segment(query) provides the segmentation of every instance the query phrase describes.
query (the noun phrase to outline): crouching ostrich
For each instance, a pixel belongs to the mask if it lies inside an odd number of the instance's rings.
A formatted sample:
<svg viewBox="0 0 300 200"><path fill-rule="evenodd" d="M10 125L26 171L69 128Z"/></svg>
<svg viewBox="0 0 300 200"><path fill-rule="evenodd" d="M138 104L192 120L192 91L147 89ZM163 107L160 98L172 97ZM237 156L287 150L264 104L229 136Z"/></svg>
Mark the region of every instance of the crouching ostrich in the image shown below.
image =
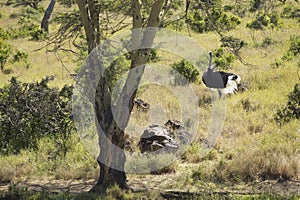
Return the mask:
<svg viewBox="0 0 300 200"><path fill-rule="evenodd" d="M233 94L237 92L238 88L238 84L240 84L241 79L238 75L231 73L220 71L214 71L214 65L212 65L212 53L210 50L209 54L210 58L209 61L209 65L207 71L203 74L202 79L202 80L207 87L213 89L217 89L220 97L227 94Z"/></svg>

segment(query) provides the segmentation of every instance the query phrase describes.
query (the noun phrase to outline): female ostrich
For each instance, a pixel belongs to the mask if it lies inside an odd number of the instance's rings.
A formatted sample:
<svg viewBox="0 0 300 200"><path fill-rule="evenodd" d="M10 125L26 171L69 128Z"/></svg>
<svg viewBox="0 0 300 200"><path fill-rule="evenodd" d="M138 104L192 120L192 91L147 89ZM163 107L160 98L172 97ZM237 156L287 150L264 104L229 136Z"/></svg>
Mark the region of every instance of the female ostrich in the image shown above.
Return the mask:
<svg viewBox="0 0 300 200"><path fill-rule="evenodd" d="M214 71L214 65L212 65L212 53L210 50L209 54L210 56L209 65L207 71L203 74L202 79L202 80L207 87L213 89L217 89L221 98L222 95L229 94L233 94L237 92L238 88L238 84L240 84L241 79L238 75L231 73L220 71Z"/></svg>

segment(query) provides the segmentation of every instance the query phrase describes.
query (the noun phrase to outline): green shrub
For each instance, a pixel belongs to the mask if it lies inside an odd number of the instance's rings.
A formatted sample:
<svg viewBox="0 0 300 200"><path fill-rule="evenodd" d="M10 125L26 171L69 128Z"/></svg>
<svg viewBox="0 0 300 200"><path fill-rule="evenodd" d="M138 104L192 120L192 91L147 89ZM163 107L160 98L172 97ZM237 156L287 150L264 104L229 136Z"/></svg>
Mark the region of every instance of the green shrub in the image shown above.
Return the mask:
<svg viewBox="0 0 300 200"><path fill-rule="evenodd" d="M43 0L8 0L6 4L7 5L21 6L25 7L29 6L32 10L33 9L37 10L39 7L39 3Z"/></svg>
<svg viewBox="0 0 300 200"><path fill-rule="evenodd" d="M264 47L266 47L272 44L274 44L274 40L273 39L269 37L265 37L262 42L261 46Z"/></svg>
<svg viewBox="0 0 300 200"><path fill-rule="evenodd" d="M47 33L46 33L41 29L40 28L40 16L43 12L42 10L38 10L28 7L27 7L23 9L22 10L20 14L13 14L9 17L12 18L18 18L18 25L20 25L16 28L11 28L7 31L9 34L10 38L16 39L17 38L21 38L30 37L30 39L36 41L44 39L47 37Z"/></svg>
<svg viewBox="0 0 300 200"><path fill-rule="evenodd" d="M249 11L254 12L261 9L264 5L264 1L262 0L252 0L251 2L251 6L249 10Z"/></svg>
<svg viewBox="0 0 300 200"><path fill-rule="evenodd" d="M290 44L289 48L283 56L282 59L282 61L289 61L291 60L296 56L300 54L300 35L298 36L292 36L290 39Z"/></svg>
<svg viewBox="0 0 300 200"><path fill-rule="evenodd" d="M300 8L296 8L294 9L290 6L288 6L284 8L281 14L281 17L290 18L296 19L300 20Z"/></svg>
<svg viewBox="0 0 300 200"><path fill-rule="evenodd" d="M29 66L28 57L28 54L25 52L17 50L17 51L13 56L13 62L24 62L24 63L28 69Z"/></svg>
<svg viewBox="0 0 300 200"><path fill-rule="evenodd" d="M221 47L226 47L231 49L231 50L234 54L238 54L239 50L247 44L242 40L238 38L236 38L232 36L223 36L220 41L222 42Z"/></svg>
<svg viewBox="0 0 300 200"><path fill-rule="evenodd" d="M34 30L33 28L33 30L29 32L30 37L31 35L31 40L35 41L39 41L44 39L47 38L48 35L44 30L40 29L37 25Z"/></svg>
<svg viewBox="0 0 300 200"><path fill-rule="evenodd" d="M298 56L296 55L300 54L300 35L298 36L291 37L290 42L290 46L288 52L292 54L294 56Z"/></svg>
<svg viewBox="0 0 300 200"><path fill-rule="evenodd" d="M282 108L277 110L277 112L275 116L275 121L281 125L288 122L292 119L300 119L300 84L296 84L294 87L293 91L288 94L288 101L286 105Z"/></svg>
<svg viewBox="0 0 300 200"><path fill-rule="evenodd" d="M108 83L111 90L112 92L114 88L123 74L128 71L130 67L130 63L128 59L124 56L121 56L112 62L108 68L107 67L104 73L104 76L107 77ZM119 89L121 89L120 87Z"/></svg>
<svg viewBox="0 0 300 200"><path fill-rule="evenodd" d="M233 63L235 56L231 53L227 53L226 49L222 47L217 49L216 49L213 51L215 56L214 62L217 68L221 70L226 70L231 68L231 63Z"/></svg>
<svg viewBox="0 0 300 200"><path fill-rule="evenodd" d="M195 32L201 33L214 30L216 29L221 30L228 31L235 28L241 23L240 18L236 16L225 11L225 8L228 9L228 6L224 8L222 7L221 3L222 2L218 0L215 0L211 1L201 1L197 3L192 4L193 9L191 9L189 13L187 18L187 22ZM205 16L204 14L203 14L203 10L208 10L208 11Z"/></svg>
<svg viewBox="0 0 300 200"><path fill-rule="evenodd" d="M192 64L186 60L184 59L179 62L172 64L171 66L174 71L172 71L172 74L176 77L174 78L175 84L176 85L185 85L189 83L195 82L198 80L199 72L197 68Z"/></svg>
<svg viewBox="0 0 300 200"><path fill-rule="evenodd" d="M75 0L58 0L57 2L69 8L73 7L71 6L75 4Z"/></svg>
<svg viewBox="0 0 300 200"><path fill-rule="evenodd" d="M263 13L261 13L257 15L254 20L247 24L246 27L250 29L259 30L263 30L268 27L274 28L279 26L281 22L280 21L280 16L278 14L274 13L269 14Z"/></svg>
<svg viewBox="0 0 300 200"><path fill-rule="evenodd" d="M11 33L8 31L3 30L5 29L0 28L0 39L5 40L9 39L11 37Z"/></svg>
<svg viewBox="0 0 300 200"><path fill-rule="evenodd" d="M11 45L6 43L1 39L0 40L0 69L2 70L4 69L4 65L5 65L10 55L11 51Z"/></svg>
<svg viewBox="0 0 300 200"><path fill-rule="evenodd" d="M47 77L39 82L26 83L22 83L13 77L10 81L10 84L0 90L0 141L0 145L1 149L0 154L4 154L19 153L21 149L28 148L37 149L38 140L45 136L53 137L55 139L60 140L60 145L64 147L66 139L74 128L71 115L71 103L72 87L65 86L60 90L48 86L49 82L55 78L51 77Z"/></svg>

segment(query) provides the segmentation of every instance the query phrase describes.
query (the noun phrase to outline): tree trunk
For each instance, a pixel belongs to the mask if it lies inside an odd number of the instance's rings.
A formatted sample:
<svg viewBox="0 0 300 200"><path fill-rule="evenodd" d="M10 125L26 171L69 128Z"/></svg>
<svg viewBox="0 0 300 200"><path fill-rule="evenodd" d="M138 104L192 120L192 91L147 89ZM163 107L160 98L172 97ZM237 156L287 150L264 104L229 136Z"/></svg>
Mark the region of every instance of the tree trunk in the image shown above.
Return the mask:
<svg viewBox="0 0 300 200"><path fill-rule="evenodd" d="M100 9L99 9L96 1L92 0L76 0L79 10L80 11L81 19L85 32L85 34L88 46L88 53L91 53L93 49L97 47L100 43L100 34L99 15Z"/></svg>
<svg viewBox="0 0 300 200"><path fill-rule="evenodd" d="M45 12L44 16L41 23L41 28L47 33L49 33L49 20L53 10L56 2L55 0L51 0L51 1Z"/></svg>
<svg viewBox="0 0 300 200"><path fill-rule="evenodd" d="M112 111L111 96L108 85L107 77L101 77L96 89L95 106L96 117L99 127L97 127L99 138L100 153L97 160L100 167L100 175L97 184L93 187L91 191L100 194L104 194L108 186L116 184L122 189L129 189L126 182L125 165L126 158L124 150L124 144L125 140L124 131L130 118L130 114L133 107L133 101L142 76L144 71L145 66L150 49L139 49L139 47L151 47L155 35L155 31L147 30L142 33L142 38L140 38L140 34L135 34L137 31L133 31L132 39L133 47L138 50L132 52L131 59L131 69L135 68L137 66L142 66L135 70L131 70L127 77L126 83L116 104ZM79 7L88 45L89 53L99 44L99 27L95 23L100 20L94 12L98 12L92 0L83 1L81 0L77 0L78 7ZM158 0L153 3L150 15L148 20L147 27L158 27L159 23L159 15L163 5L164 0ZM142 27L141 5L138 0L132 0L133 22L133 29L140 28ZM90 61L93 62L90 66L98 66L101 64L101 60L94 59ZM93 77L93 69L90 70L90 77Z"/></svg>

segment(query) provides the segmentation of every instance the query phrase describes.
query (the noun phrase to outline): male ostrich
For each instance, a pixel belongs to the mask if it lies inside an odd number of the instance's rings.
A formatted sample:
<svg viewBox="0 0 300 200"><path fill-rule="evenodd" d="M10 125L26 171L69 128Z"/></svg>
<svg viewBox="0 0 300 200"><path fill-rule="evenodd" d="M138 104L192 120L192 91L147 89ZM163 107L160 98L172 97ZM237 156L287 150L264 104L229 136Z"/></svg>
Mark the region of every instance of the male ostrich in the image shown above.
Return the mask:
<svg viewBox="0 0 300 200"><path fill-rule="evenodd" d="M212 53L210 50L209 54L210 56L209 65L207 71L203 74L202 79L202 80L207 87L213 89L217 89L220 97L223 95L236 93L238 89L238 84L240 84L241 79L238 75L231 73L220 71L214 71L214 65L212 65Z"/></svg>

